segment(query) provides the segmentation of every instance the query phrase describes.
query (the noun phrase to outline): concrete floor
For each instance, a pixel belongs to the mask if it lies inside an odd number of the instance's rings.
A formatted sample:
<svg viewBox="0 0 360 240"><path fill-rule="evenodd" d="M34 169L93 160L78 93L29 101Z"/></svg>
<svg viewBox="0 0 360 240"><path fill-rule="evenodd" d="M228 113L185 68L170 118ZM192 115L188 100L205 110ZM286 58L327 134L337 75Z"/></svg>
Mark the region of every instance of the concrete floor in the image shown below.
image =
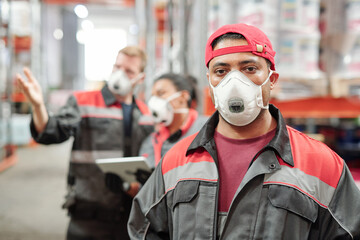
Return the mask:
<svg viewBox="0 0 360 240"><path fill-rule="evenodd" d="M71 142L70 140L62 144L46 146L42 145L37 145L34 147L20 147L17 149L18 161L15 165L0 173L0 240L64 240L66 232L68 221L65 210L60 209L66 193L66 178Z"/></svg>

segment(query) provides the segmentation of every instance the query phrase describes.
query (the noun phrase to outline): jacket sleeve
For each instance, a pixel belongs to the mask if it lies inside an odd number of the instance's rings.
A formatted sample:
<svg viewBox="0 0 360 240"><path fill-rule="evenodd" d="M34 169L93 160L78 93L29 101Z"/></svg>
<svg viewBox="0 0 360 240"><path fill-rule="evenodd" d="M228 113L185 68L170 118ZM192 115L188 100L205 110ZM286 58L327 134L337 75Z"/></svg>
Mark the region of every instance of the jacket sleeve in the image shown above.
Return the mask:
<svg viewBox="0 0 360 240"><path fill-rule="evenodd" d="M146 138L142 143L140 148L139 155L146 157L146 160L149 165L151 168L155 168L154 148L154 147L152 143L153 135L154 134L150 134L150 135L146 137Z"/></svg>
<svg viewBox="0 0 360 240"><path fill-rule="evenodd" d="M81 120L81 116L79 108L76 100L74 96L71 96L67 101L66 105L62 107L56 115L52 116L49 113L49 119L46 127L43 132L39 133L35 130L35 126L34 125L33 120L31 121L30 128L32 136L36 142L44 144L48 144L59 143L66 141L71 136L75 135L78 128Z"/></svg>
<svg viewBox="0 0 360 240"><path fill-rule="evenodd" d="M128 223L128 230L130 238L134 240L137 239L147 239L151 240L166 239L170 239L169 235L168 222L169 221L168 217L166 199L164 188L164 184L161 169L161 162L151 176L134 199Z"/></svg>
<svg viewBox="0 0 360 240"><path fill-rule="evenodd" d="M345 163L344 166L343 171L337 187L327 210L330 211L332 218L332 222L337 222L327 226L323 226L323 234L328 234L326 239L360 239L360 191L356 185L348 168Z"/></svg>

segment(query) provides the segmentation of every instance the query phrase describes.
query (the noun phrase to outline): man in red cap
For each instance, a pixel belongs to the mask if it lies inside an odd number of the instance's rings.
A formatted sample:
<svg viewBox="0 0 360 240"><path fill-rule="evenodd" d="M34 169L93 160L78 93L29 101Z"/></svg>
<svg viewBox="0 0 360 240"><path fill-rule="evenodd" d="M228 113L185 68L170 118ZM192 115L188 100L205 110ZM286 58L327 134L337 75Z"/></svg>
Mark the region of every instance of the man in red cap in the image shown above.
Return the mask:
<svg viewBox="0 0 360 240"><path fill-rule="evenodd" d="M205 57L211 96L217 110L198 133L182 140L166 153L150 178L134 200L128 226L129 233L132 239L306 239L360 239L360 192L357 188L344 161L324 144L314 140L286 125L278 109L269 103L270 93L280 76L275 71L274 53L271 43L265 34L257 28L243 24L221 26L207 41Z"/></svg>

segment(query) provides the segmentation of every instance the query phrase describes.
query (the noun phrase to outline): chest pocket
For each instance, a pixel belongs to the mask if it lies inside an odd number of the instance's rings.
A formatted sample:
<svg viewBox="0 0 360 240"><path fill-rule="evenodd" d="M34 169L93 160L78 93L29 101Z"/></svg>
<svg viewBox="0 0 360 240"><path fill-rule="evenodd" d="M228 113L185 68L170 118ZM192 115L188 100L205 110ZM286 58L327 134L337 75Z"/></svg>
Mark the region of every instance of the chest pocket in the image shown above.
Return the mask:
<svg viewBox="0 0 360 240"><path fill-rule="evenodd" d="M216 187L205 184L195 180L188 180L186 181L180 181L172 192L168 194L167 200L167 204L171 217L170 221L172 226L171 234L172 233L171 239L213 239L214 219L215 200L216 192Z"/></svg>
<svg viewBox="0 0 360 240"><path fill-rule="evenodd" d="M182 203L188 203L192 201L198 193L199 182L197 181L182 181L177 184L177 185L173 192L173 194L172 201L168 201L168 207L173 211L176 206Z"/></svg>
<svg viewBox="0 0 360 240"><path fill-rule="evenodd" d="M290 187L278 185L270 185L269 188L268 197L270 202L274 207L286 210L304 218L314 223L316 221L318 214L318 205L309 197L297 190Z"/></svg>

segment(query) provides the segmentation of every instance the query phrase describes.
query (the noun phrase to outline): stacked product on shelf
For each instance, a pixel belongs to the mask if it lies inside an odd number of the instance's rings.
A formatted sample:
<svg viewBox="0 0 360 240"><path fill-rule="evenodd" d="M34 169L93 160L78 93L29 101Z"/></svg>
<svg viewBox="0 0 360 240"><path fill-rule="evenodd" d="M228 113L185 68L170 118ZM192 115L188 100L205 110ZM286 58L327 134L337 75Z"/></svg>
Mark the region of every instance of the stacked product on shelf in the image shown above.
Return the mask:
<svg viewBox="0 0 360 240"><path fill-rule="evenodd" d="M238 2L238 11L237 21L257 26L265 32L271 40L277 52L276 58L277 70L280 74L281 80L278 87L279 91L276 92L276 98L285 99L325 95L327 87L327 83L323 73L319 68L319 53L320 33L318 27L319 18L320 0L254 0L248 1L242 0Z"/></svg>
<svg viewBox="0 0 360 240"><path fill-rule="evenodd" d="M8 82L9 76L9 58L10 52L9 48L10 44L9 37L9 1L0 1L0 172L8 168L16 163L16 157L14 157L14 146L9 144L10 133L9 129L11 116L11 103L8 97L9 81Z"/></svg>
<svg viewBox="0 0 360 240"><path fill-rule="evenodd" d="M280 72L281 80L279 85L281 90L276 98L285 99L319 96L326 96L327 82L324 74L319 67L319 55L320 33L318 26L320 7L320 0L281 0L280 6L279 21L277 52L278 71Z"/></svg>
<svg viewBox="0 0 360 240"><path fill-rule="evenodd" d="M0 2L0 81L0 92L1 96L0 113L0 146L1 150L0 161L0 172L15 164L17 160L16 150L17 146L29 144L31 141L29 126L30 118L28 105L25 101L25 98L17 87L14 76L18 72L22 72L23 66L31 66L32 56L32 35L35 31L32 27L32 20L35 16L30 13L34 5L28 1L7 1L5 0Z"/></svg>
<svg viewBox="0 0 360 240"><path fill-rule="evenodd" d="M360 95L360 13L360 0L322 0L321 5L322 9L320 21L320 26L322 36L321 45L322 55L321 60L321 64L326 72L331 83L331 94L336 97L343 96Z"/></svg>
<svg viewBox="0 0 360 240"><path fill-rule="evenodd" d="M31 54L32 40L31 9L31 5L29 1L13 1L10 5L11 10L10 21L10 36L12 40L13 46L12 44L11 55L12 63L11 68L9 71L10 76L14 76L17 73L22 72L23 66L31 66ZM25 98L16 85L15 78L11 78L12 98L14 102L14 111L21 111L24 107L20 106L25 104Z"/></svg>
<svg viewBox="0 0 360 240"><path fill-rule="evenodd" d="M359 98L360 100L360 17L359 13L360 9L360 0L321 0L321 7L320 25L321 35L321 53L320 64L326 73L330 83L330 94L337 99L341 97L347 98L352 103L357 103L358 109L360 109ZM337 126L336 151L340 155L346 160L355 179L360 187L360 114L352 119L341 119Z"/></svg>

